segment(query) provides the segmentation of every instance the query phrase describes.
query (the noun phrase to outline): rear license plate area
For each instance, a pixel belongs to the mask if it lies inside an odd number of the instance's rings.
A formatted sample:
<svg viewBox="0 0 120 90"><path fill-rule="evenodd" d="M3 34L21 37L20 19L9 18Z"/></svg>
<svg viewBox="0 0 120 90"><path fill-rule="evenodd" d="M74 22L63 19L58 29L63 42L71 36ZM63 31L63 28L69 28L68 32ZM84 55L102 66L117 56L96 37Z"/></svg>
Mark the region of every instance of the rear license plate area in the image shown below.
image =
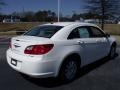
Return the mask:
<svg viewBox="0 0 120 90"><path fill-rule="evenodd" d="M11 63L12 65L17 66L17 60L13 59L11 59Z"/></svg>

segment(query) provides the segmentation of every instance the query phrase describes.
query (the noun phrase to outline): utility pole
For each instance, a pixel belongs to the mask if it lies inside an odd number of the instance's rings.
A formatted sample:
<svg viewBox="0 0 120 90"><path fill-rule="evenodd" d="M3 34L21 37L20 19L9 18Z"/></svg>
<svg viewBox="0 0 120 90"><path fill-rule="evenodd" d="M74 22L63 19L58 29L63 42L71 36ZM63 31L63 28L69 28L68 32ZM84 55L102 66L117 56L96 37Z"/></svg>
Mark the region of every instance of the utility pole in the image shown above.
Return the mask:
<svg viewBox="0 0 120 90"><path fill-rule="evenodd" d="M106 0L101 0L102 13L102 25L101 23L102 26L100 27L104 30L105 17L105 5L104 7L105 3Z"/></svg>
<svg viewBox="0 0 120 90"><path fill-rule="evenodd" d="M58 0L58 22L60 22L60 0Z"/></svg>

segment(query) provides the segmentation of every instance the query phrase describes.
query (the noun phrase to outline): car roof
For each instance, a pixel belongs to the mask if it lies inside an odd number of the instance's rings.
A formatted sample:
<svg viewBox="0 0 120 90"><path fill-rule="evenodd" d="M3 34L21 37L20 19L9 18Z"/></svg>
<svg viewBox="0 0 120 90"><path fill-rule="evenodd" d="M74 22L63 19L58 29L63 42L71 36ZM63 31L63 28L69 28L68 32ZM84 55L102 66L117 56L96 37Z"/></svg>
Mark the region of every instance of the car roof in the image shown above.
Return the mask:
<svg viewBox="0 0 120 90"><path fill-rule="evenodd" d="M89 26L87 25L92 26L97 26L94 24L89 23L77 22L56 22L52 23L44 24L45 25L49 25L62 26L74 25L78 25L78 24L82 26L82 25L85 26L85 25Z"/></svg>

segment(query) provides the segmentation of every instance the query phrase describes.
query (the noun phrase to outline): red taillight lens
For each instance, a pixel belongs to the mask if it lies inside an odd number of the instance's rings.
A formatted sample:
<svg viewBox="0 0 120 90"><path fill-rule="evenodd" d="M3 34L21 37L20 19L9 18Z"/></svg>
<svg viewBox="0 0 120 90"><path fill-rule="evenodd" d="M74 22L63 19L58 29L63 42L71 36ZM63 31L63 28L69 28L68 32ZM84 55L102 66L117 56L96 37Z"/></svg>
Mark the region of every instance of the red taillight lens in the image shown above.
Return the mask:
<svg viewBox="0 0 120 90"><path fill-rule="evenodd" d="M27 54L40 55L48 53L53 47L55 45L51 44L46 44L44 45L35 45L29 46L25 49L24 53Z"/></svg>
<svg viewBox="0 0 120 90"><path fill-rule="evenodd" d="M11 41L9 41L9 48L12 48Z"/></svg>

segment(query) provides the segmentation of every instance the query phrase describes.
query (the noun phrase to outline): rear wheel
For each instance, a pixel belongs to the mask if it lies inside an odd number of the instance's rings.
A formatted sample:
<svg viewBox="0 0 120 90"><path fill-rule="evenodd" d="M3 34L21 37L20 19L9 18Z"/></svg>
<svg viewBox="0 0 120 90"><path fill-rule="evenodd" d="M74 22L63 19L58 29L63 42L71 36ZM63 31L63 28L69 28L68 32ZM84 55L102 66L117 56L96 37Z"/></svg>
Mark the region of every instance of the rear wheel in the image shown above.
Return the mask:
<svg viewBox="0 0 120 90"><path fill-rule="evenodd" d="M21 76L25 78L29 78L30 76L27 75L20 72L18 72Z"/></svg>
<svg viewBox="0 0 120 90"><path fill-rule="evenodd" d="M78 68L79 68L77 61L72 58L68 58L63 64L60 71L59 77L63 80L67 81L67 82L71 81L75 79L78 72Z"/></svg>
<svg viewBox="0 0 120 90"><path fill-rule="evenodd" d="M110 59L114 58L116 53L116 45L113 44L111 47L110 51L109 56Z"/></svg>

